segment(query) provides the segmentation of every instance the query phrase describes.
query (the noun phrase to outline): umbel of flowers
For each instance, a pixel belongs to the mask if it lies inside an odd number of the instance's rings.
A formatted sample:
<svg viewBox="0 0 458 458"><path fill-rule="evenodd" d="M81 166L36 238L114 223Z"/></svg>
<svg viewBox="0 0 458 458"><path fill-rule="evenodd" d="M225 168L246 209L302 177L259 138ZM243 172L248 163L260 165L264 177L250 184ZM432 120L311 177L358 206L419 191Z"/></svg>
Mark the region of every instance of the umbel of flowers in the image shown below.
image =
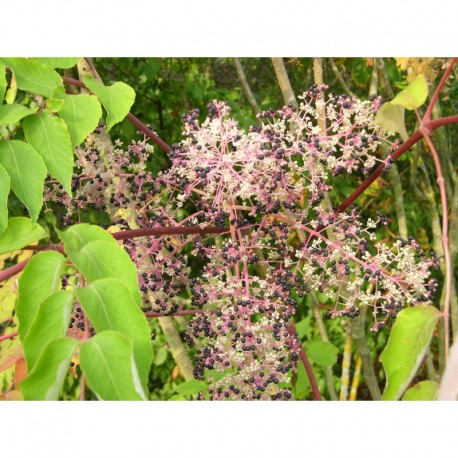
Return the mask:
<svg viewBox="0 0 458 458"><path fill-rule="evenodd" d="M346 214L329 207L327 198L338 175L368 173L382 162L387 170L391 164L390 154L383 158L378 150L384 141L392 152L400 143L391 141L374 121L381 99L362 101L343 96L325 95L326 86L314 86L302 95L299 111L290 105L278 110L270 109L259 115L260 124L244 132L230 115L230 106L216 100L209 104L207 118L200 124L198 109L184 116L184 140L172 146L169 169L154 177L145 168L153 149L144 142L132 143L125 151L120 143L109 149L101 160L98 146L79 151L80 174L74 176L73 185L75 196L73 200L53 183L49 187L47 197L62 203L68 209L62 223L73 224L88 207L110 212L111 220L121 228L178 226L203 228L214 225L223 231L220 236L180 235L162 235L126 241L124 247L138 267L140 289L144 296L144 312L172 315L187 307L201 311L190 320L185 338L190 347L196 347L194 376L210 382L208 393L201 393L201 399L291 399L290 389L284 387L296 370L301 343L289 325L297 307L297 299L315 290L326 294L334 304L326 313L328 317L357 317L362 307L369 307L373 314L372 330L376 331L404 307L431 302L437 285L430 277L431 267L437 268L437 258L424 256L414 238L386 243L376 241L375 231L378 226L387 226L387 220L379 213L365 222L354 206ZM184 248L189 243L193 248L191 255L199 259L203 271L193 276Z"/></svg>

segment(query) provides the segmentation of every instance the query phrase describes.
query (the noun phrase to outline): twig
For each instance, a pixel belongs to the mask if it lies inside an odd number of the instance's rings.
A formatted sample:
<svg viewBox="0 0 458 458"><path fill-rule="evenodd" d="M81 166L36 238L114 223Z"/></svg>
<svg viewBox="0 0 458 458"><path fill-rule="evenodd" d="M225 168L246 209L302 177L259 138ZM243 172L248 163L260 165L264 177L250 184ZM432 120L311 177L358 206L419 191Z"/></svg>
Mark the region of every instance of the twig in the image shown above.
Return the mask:
<svg viewBox="0 0 458 458"><path fill-rule="evenodd" d="M19 332L12 332L12 333L1 336L0 337L0 342L3 341L10 339L12 339L20 334L17 333Z"/></svg>
<svg viewBox="0 0 458 458"><path fill-rule="evenodd" d="M331 66L331 67L337 79L344 90L347 94L348 95L353 98L356 98L355 94L353 93L347 84L342 76L342 75L337 66L332 58L329 59Z"/></svg>
<svg viewBox="0 0 458 458"><path fill-rule="evenodd" d="M257 114L261 111L254 96L252 92L244 71L239 58L233 58L233 59L237 73L239 79L246 97L255 114Z"/></svg>
<svg viewBox="0 0 458 458"><path fill-rule="evenodd" d="M388 179L393 189L393 194L397 219L398 223L399 233L402 238L407 239L408 234L407 223L405 212L403 194L402 184L396 162L391 167L388 173ZM375 73L376 75L380 75L380 79L382 82L382 89L386 97L391 98L393 97L393 92L389 83L388 77L383 59L378 57L379 67L377 72L377 65L374 65ZM369 95L376 95L377 91L375 86L375 93L373 91L371 82L371 91ZM385 155L386 157L386 148L383 148ZM374 78L374 71L373 76Z"/></svg>

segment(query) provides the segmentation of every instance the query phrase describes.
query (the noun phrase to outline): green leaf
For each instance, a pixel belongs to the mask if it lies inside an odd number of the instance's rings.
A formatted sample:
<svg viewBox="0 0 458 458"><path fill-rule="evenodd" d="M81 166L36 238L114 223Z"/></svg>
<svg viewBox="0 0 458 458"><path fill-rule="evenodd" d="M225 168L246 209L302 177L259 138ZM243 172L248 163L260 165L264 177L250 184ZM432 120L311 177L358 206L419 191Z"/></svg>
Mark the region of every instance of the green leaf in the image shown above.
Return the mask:
<svg viewBox="0 0 458 458"><path fill-rule="evenodd" d="M72 143L65 122L61 119L52 115L48 112L44 111L39 114L30 116L25 119L23 124L25 136L28 141L42 157L48 169L49 173L61 183L66 191L71 195L71 182L74 160Z"/></svg>
<svg viewBox="0 0 458 458"><path fill-rule="evenodd" d="M163 364L167 359L168 353L166 349L161 346L162 347L159 347L155 353L154 364L155 366L159 366Z"/></svg>
<svg viewBox="0 0 458 458"><path fill-rule="evenodd" d="M71 68L77 64L81 59L80 57L74 58L56 58L52 57L50 58L44 57L46 58L33 58L33 61L38 62L49 67L53 68L66 69Z"/></svg>
<svg viewBox="0 0 458 458"><path fill-rule="evenodd" d="M141 385L133 353L133 343L119 333L112 331L103 331L84 343L81 347L80 352L80 364L86 376L87 382L92 391L102 400L147 400Z"/></svg>
<svg viewBox="0 0 458 458"><path fill-rule="evenodd" d="M297 323L296 324L296 330L298 334L301 339L307 334L310 332L310 316L309 316Z"/></svg>
<svg viewBox="0 0 458 458"><path fill-rule="evenodd" d="M428 94L428 88L426 80L424 76L420 74L421 75L417 75L407 87L395 96L395 98L390 102L394 105L399 105L409 110L413 110L421 106L426 101Z"/></svg>
<svg viewBox="0 0 458 458"><path fill-rule="evenodd" d="M0 105L0 125L15 124L23 118L36 112L37 109L31 109L19 104L12 104L10 105Z"/></svg>
<svg viewBox="0 0 458 458"><path fill-rule="evenodd" d="M13 104L15 101L17 93L17 87L16 80L14 77L14 73L11 78L8 90L6 91L5 98L5 102L8 104Z"/></svg>
<svg viewBox="0 0 458 458"><path fill-rule="evenodd" d="M407 139L408 135L406 130L404 117L405 111L404 107L398 105L394 105L390 102L386 102L378 111L375 118L375 123L384 129L385 131L393 133L399 133L404 140Z"/></svg>
<svg viewBox="0 0 458 458"><path fill-rule="evenodd" d="M58 115L66 122L73 144L75 147L82 143L87 137L98 125L99 121L102 116L102 110L97 97L87 94L81 94L77 95L63 95L63 105Z"/></svg>
<svg viewBox="0 0 458 458"><path fill-rule="evenodd" d="M402 399L404 401L427 401L436 400L439 388L439 383L432 381L423 381L416 384L412 387L407 390L404 395Z"/></svg>
<svg viewBox="0 0 458 458"><path fill-rule="evenodd" d="M220 380L229 375L234 373L232 368L231 368L224 371L220 371L215 369L207 370L205 373L206 378L209 380L211 379L211 382L216 382Z"/></svg>
<svg viewBox="0 0 458 458"><path fill-rule="evenodd" d="M185 401L187 400L186 397L180 394L175 394L177 395L173 395L167 400L172 401Z"/></svg>
<svg viewBox="0 0 458 458"><path fill-rule="evenodd" d="M153 356L149 325L144 315L140 309L142 302L138 291L132 292L119 279L107 278L93 282L87 287L77 289L77 297L83 307L96 331L99 332L107 330L117 331L133 342L133 348L136 364L141 382L146 390L148 376Z"/></svg>
<svg viewBox="0 0 458 458"><path fill-rule="evenodd" d="M5 64L0 60L0 103L3 103L5 93L7 85Z"/></svg>
<svg viewBox="0 0 458 458"><path fill-rule="evenodd" d="M24 353L26 358L27 366L29 372L33 369L39 357L50 341L66 336L73 306L73 301L74 295L72 291L58 291L47 297L40 306L36 317L26 337L23 341Z"/></svg>
<svg viewBox="0 0 458 458"><path fill-rule="evenodd" d="M0 254L6 253L23 248L25 246L31 243L44 238L48 235L44 229L39 224L33 224L29 218L23 217L13 217L8 220L8 224L6 230L1 234L0 241Z"/></svg>
<svg viewBox="0 0 458 458"><path fill-rule="evenodd" d="M65 259L63 255L54 251L46 251L34 255L29 262L23 272L19 280L18 290L19 294L16 311L19 321L19 334L23 343L38 313L41 303L50 295L57 290L60 285L60 279Z"/></svg>
<svg viewBox="0 0 458 458"><path fill-rule="evenodd" d="M83 246L79 251L67 253L73 262L84 276L88 282L93 282L100 279L112 277L124 283L134 295L138 290L138 281L136 268L129 256L119 245L115 246L110 242L102 241L93 241Z"/></svg>
<svg viewBox="0 0 458 458"><path fill-rule="evenodd" d="M115 247L119 246L113 236L105 230L98 226L83 223L83 224L74 225L64 231L57 230L59 237L64 243L66 253L78 251L90 242L97 241L103 241L111 244Z"/></svg>
<svg viewBox="0 0 458 458"><path fill-rule="evenodd" d="M200 392L205 391L208 389L208 385L203 381L195 380L189 380L177 386L175 389L176 392L182 395L195 395L199 393Z"/></svg>
<svg viewBox="0 0 458 458"><path fill-rule="evenodd" d="M16 195L27 207L33 221L36 221L40 212L43 202L43 193L44 181L46 177L46 167L41 157L31 145L21 141L0 141L0 163L9 174L11 181L11 187Z"/></svg>
<svg viewBox="0 0 458 458"><path fill-rule="evenodd" d="M89 75L84 77L84 82L89 89L98 97L107 112L107 131L109 131L112 126L122 121L127 115L135 99L135 92L131 87L124 83L118 82L110 86L105 86L93 77Z"/></svg>
<svg viewBox="0 0 458 458"><path fill-rule="evenodd" d="M68 372L70 361L78 345L78 341L62 338L50 342L44 350L34 368L19 386L25 400L57 400Z"/></svg>
<svg viewBox="0 0 458 458"><path fill-rule="evenodd" d="M20 89L47 97L51 97L55 89L63 84L61 76L54 70L50 67L36 61L24 58L3 58L4 63L13 70L17 86Z"/></svg>
<svg viewBox="0 0 458 458"><path fill-rule="evenodd" d="M8 209L7 205L10 188L10 179L8 174L2 165L0 165L0 235L4 232L8 224ZM2 239L0 239L0 247L2 244Z"/></svg>
<svg viewBox="0 0 458 458"><path fill-rule="evenodd" d="M386 347L379 358L382 363L386 374L387 382L382 399L387 400L395 400L399 399L413 378L425 354L432 336L435 327L441 315L439 311L432 306L418 306L402 310L398 315L392 330Z"/></svg>
<svg viewBox="0 0 458 458"><path fill-rule="evenodd" d="M338 348L328 342L320 341L316 341L308 344L306 353L308 358L315 363L319 365L324 367L332 365L337 361Z"/></svg>
<svg viewBox="0 0 458 458"><path fill-rule="evenodd" d="M299 364L297 370L297 374L296 383L294 387L294 395L295 399L302 399L311 391L311 387L309 378L303 364Z"/></svg>
<svg viewBox="0 0 458 458"><path fill-rule="evenodd" d="M48 110L54 113L58 112L62 109L64 102L62 99L51 98L47 98L49 99L46 99L46 106Z"/></svg>

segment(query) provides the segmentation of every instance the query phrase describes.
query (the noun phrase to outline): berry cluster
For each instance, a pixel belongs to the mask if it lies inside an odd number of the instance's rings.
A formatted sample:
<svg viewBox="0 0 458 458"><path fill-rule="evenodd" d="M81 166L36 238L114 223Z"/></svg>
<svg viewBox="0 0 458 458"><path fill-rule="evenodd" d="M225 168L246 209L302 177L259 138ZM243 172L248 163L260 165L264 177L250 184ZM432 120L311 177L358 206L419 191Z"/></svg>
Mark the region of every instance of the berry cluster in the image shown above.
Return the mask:
<svg viewBox="0 0 458 458"><path fill-rule="evenodd" d="M430 268L437 268L437 259L425 257L415 239L378 242L377 232L389 223L381 214L365 222L354 206L345 214L327 206L329 195L338 176L344 174L366 174L382 162L387 170L392 162L390 155L384 158L377 153L382 142L387 143L389 152L397 147L373 120L382 100L359 101L345 96L325 95L326 86L314 86L302 95L299 110L287 105L280 110L269 109L259 115L261 124L244 132L230 115L230 106L217 100L209 104L207 118L200 124L198 109L184 116L184 140L173 145L169 155L171 167L154 178L146 169L152 149L145 141L133 143L127 147L98 145L79 151L79 173L73 177L73 199L52 181L48 184L47 198L64 206L68 211L61 222L68 224L78 223L89 207L105 212L119 229L177 226L204 228L211 225L227 231L217 237L161 235L127 240L123 245L138 268L139 287L144 297L144 312L172 314L188 306L201 312L191 319L184 338L190 347L196 347L194 376L209 381L209 391L200 398L219 399L291 399L290 379L296 369L301 342L288 331L300 298L314 290L326 294L334 304L326 316L356 318L362 307L371 307L374 318L373 331L380 329L404 307L431 302L438 285L430 277ZM192 273L185 247L190 244L201 271Z"/></svg>

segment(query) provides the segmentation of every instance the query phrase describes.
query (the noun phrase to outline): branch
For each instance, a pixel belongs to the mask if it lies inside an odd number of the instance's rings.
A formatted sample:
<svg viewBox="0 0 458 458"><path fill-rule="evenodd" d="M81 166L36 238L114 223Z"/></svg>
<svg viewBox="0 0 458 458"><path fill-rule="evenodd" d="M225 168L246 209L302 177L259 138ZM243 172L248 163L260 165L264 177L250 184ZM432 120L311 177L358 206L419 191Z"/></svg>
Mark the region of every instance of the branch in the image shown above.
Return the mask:
<svg viewBox="0 0 458 458"><path fill-rule="evenodd" d="M292 104L298 110L299 106L294 94L290 81L288 77L284 63L283 58L271 58L278 82L284 98L286 104Z"/></svg>
<svg viewBox="0 0 458 458"><path fill-rule="evenodd" d="M221 234L226 232L230 229L226 228L220 229L214 226L210 226L203 228L196 226L191 227L177 226L170 227L163 227L143 228L116 232L111 234L116 240L123 240L131 238L161 235L172 235L179 234L183 235L194 234Z"/></svg>
<svg viewBox="0 0 458 458"><path fill-rule="evenodd" d="M449 63L447 68L442 77L432 97L424 116L424 121L430 121L431 115L435 104L443 87L451 72L454 66L458 60L458 58L453 58Z"/></svg>
<svg viewBox="0 0 458 458"><path fill-rule="evenodd" d="M22 271L30 260L30 258L29 258L13 266L1 271L0 274L0 282L2 282Z"/></svg>
<svg viewBox="0 0 458 458"><path fill-rule="evenodd" d="M227 232L227 228L218 229L214 226L210 226L205 228L195 227L187 227L176 226L172 227L166 227L144 228L116 232L110 234L117 240L122 240L139 237L152 236L176 235L177 234L185 235L192 234L221 234ZM0 282L2 282L22 271L30 260L30 258L0 272ZM54 250L59 252L65 254L62 244L49 244L51 245L30 246L30 245L23 248L25 250L39 251Z"/></svg>

